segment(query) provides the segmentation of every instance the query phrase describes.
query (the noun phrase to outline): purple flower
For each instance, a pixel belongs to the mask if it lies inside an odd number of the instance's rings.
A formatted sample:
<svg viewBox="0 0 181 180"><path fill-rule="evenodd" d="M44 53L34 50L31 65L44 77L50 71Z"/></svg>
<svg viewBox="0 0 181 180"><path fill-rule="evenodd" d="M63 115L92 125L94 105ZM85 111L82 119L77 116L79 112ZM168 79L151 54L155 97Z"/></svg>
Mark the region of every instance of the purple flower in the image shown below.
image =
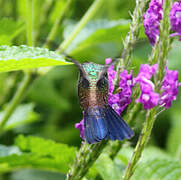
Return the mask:
<svg viewBox="0 0 181 180"><path fill-rule="evenodd" d="M178 71L174 70L168 70L166 66L165 70L166 68L166 73L164 79L163 78L162 88L161 88L163 91L160 98L160 104L166 108L167 110L170 107L173 100L177 100L176 99L178 92L178 87L181 85L178 80Z"/></svg>
<svg viewBox="0 0 181 180"><path fill-rule="evenodd" d="M120 92L116 94L113 94L114 86L114 85L113 81L116 75L116 71L114 69L114 65L111 65L108 69L108 74L109 86L108 103L119 115L121 114L131 101L131 97L133 84L133 81L132 70L129 75L127 70L125 70L121 73L120 74L120 85L119 83ZM105 60L106 64L108 64L112 61L110 58Z"/></svg>
<svg viewBox="0 0 181 180"><path fill-rule="evenodd" d="M181 1L179 2L174 2L171 9L170 13L170 17L171 29L172 31L176 31L177 32L170 35L173 36L180 36L180 41L181 39Z"/></svg>
<svg viewBox="0 0 181 180"><path fill-rule="evenodd" d="M139 102L143 104L145 110L146 109L150 109L154 107L158 104L159 100L159 94L152 91L147 91L149 92L143 91L142 90L141 96L135 101L138 102Z"/></svg>
<svg viewBox="0 0 181 180"><path fill-rule="evenodd" d="M80 136L83 140L85 138L84 135L84 119L83 119L79 122L81 123L77 123L75 124L75 128L77 128L80 132Z"/></svg>
<svg viewBox="0 0 181 180"><path fill-rule="evenodd" d="M154 92L154 83L150 80L151 78L156 72L158 68L158 65L156 64L151 66L147 64L144 65L142 64L139 71L138 75L135 79L134 77L134 83L139 83L140 85L141 93L140 97L136 100L136 102L140 102L144 107L146 109L150 109L154 107L158 104L159 100L159 94Z"/></svg>
<svg viewBox="0 0 181 180"><path fill-rule="evenodd" d="M163 0L151 0L149 7L145 14L143 16L144 23L145 33L147 36L149 40L151 45L153 46L155 44L156 40L157 39L159 35L159 31L160 21L162 18L163 11L162 7L163 3Z"/></svg>

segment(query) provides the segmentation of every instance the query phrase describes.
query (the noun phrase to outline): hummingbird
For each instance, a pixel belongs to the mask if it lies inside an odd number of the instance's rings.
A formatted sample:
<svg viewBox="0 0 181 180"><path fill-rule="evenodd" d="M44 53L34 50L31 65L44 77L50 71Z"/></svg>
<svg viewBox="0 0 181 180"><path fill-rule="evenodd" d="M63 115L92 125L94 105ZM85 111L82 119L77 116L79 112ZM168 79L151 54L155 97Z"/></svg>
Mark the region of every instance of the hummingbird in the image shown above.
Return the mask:
<svg viewBox="0 0 181 180"><path fill-rule="evenodd" d="M106 65L102 65L90 62L88 62L81 64L73 59L69 57L73 63L77 66L79 70L78 89L78 95L81 107L83 111L84 125L84 136L87 143L92 144L99 142L105 139L115 140L119 140L130 139L135 134L128 125L114 110L108 103L108 87L109 89L107 70L110 64Z"/></svg>

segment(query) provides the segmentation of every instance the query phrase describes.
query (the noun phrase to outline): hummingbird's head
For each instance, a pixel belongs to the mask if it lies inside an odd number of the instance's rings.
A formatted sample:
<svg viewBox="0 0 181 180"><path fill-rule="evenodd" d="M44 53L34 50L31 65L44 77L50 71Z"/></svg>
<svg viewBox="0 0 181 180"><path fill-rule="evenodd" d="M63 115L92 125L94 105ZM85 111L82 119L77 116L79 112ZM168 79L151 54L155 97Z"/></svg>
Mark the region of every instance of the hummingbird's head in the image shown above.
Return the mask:
<svg viewBox="0 0 181 180"><path fill-rule="evenodd" d="M107 69L109 68L110 64L105 65L95 64L97 63L88 62L81 64L73 59L69 57L67 58L72 61L78 68L80 73L79 74L78 90L78 94L81 106L84 110L92 106L92 107L97 106L101 106L107 104L108 90L108 82Z"/></svg>
<svg viewBox="0 0 181 180"><path fill-rule="evenodd" d="M80 73L79 74L79 87L88 88L95 87L99 89L106 88L108 87L108 78L107 71L111 64L112 64L117 60L115 59L110 63L105 65L95 64L97 63L88 62L81 64L69 56L66 56L66 58L72 61L78 68Z"/></svg>
<svg viewBox="0 0 181 180"><path fill-rule="evenodd" d="M81 84L82 83L85 88L95 88L99 90L100 89L107 88L108 86L108 81L107 70L104 65L97 64L90 62L86 63L84 63L80 66L82 66L82 70L81 69L80 71L79 80L79 84ZM83 71L83 73L81 72L82 71Z"/></svg>

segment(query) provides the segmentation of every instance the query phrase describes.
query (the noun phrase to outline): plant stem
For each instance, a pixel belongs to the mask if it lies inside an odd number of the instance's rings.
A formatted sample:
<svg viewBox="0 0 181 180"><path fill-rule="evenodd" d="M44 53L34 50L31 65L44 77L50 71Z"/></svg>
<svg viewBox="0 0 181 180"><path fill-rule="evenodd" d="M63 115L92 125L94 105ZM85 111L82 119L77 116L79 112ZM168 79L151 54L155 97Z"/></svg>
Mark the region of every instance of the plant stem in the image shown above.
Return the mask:
<svg viewBox="0 0 181 180"><path fill-rule="evenodd" d="M61 53L64 52L64 51L69 45L77 35L87 23L95 14L100 8L101 6L105 1L103 0L95 0L91 6L79 22L75 28L69 36L69 37L62 42L56 51L57 53Z"/></svg>
<svg viewBox="0 0 181 180"><path fill-rule="evenodd" d="M166 62L169 50L170 50L171 46L169 35L170 33L170 26L169 15L171 7L171 3L172 4L170 0L165 0L164 3L163 8L164 12L163 14L163 18L161 22L160 28L160 32L159 39L161 39L162 40L158 42L160 51L159 50L158 66L159 68L158 70L157 81L158 79L156 87L160 89L161 87L163 78L165 74L165 70Z"/></svg>
<svg viewBox="0 0 181 180"><path fill-rule="evenodd" d="M124 48L122 52L120 61L118 63L117 68L117 72L114 85L115 86L114 93L118 89L120 80L120 73L122 68L121 64L123 64L120 62L124 62L124 69L126 69L129 65L131 61L131 53L134 45L137 39L139 34L139 30L142 20L144 10L146 5L148 1L149 0L136 0L136 6L133 13L132 18L132 22L130 28L130 30L127 35L123 44L124 46Z"/></svg>
<svg viewBox="0 0 181 180"><path fill-rule="evenodd" d="M69 10L71 5L73 1L74 0L68 0L66 3L65 7L64 8L60 13L55 22L49 34L43 47L49 47L50 42L53 41L53 40L55 37L57 33L58 29L58 27L62 22L63 21L67 11Z"/></svg>
<svg viewBox="0 0 181 180"><path fill-rule="evenodd" d="M40 23L36 24L35 37L36 40L41 32L40 29L41 29L43 24L44 24L47 19L47 17L48 11L51 6L52 5L54 0L45 0L45 2L44 2L40 15L41 13L41 16L39 20L39 22Z"/></svg>
<svg viewBox="0 0 181 180"><path fill-rule="evenodd" d="M155 119L156 112L156 108L153 108L147 112L147 117L145 122L143 126L143 128L139 137L139 139L135 148L134 152L130 161L123 177L123 180L129 180L134 172L136 165L141 156L143 150L146 144L149 139L153 126L154 122L156 118Z"/></svg>
<svg viewBox="0 0 181 180"><path fill-rule="evenodd" d="M77 154L76 158L73 165L72 166L68 174L67 175L67 179L65 180L80 180L85 176L89 169L99 156L106 145L107 145L108 141L104 140L96 144L90 145L86 143L83 143L78 153Z"/></svg>
<svg viewBox="0 0 181 180"><path fill-rule="evenodd" d="M12 100L8 105L5 111L4 115L1 120L0 127L0 132L2 131L7 122L9 118L12 114L16 108L17 106L20 102L22 98L30 84L32 79L32 77L30 73L26 73L24 78L19 87Z"/></svg>
<svg viewBox="0 0 181 180"><path fill-rule="evenodd" d="M109 153L108 153L110 158L113 160L117 155L125 141L117 141L119 140L112 142L110 140L110 144Z"/></svg>
<svg viewBox="0 0 181 180"><path fill-rule="evenodd" d="M26 16L26 25L27 39L27 43L29 46L33 46L34 44L34 30L33 32L34 26L34 0L26 0L26 13L27 11Z"/></svg>
<svg viewBox="0 0 181 180"><path fill-rule="evenodd" d="M157 59L159 66L159 70L157 74L156 75L156 92L160 92L161 87L163 78L164 77L164 73L166 62L166 58L167 58L170 47L170 40L168 39L170 30L169 19L169 14L171 6L171 4L170 0L165 0L163 6L163 20L161 21L159 39L157 43L158 48L153 48L153 54L159 54L159 58ZM151 133L156 117L156 107L153 108L147 112L147 117L145 122L134 152L130 161L123 177L123 180L129 180L133 174L136 166L141 156L143 150L150 137ZM151 61L150 62L154 61L155 55L153 55ZM156 52L154 52L154 51L158 51Z"/></svg>
<svg viewBox="0 0 181 180"><path fill-rule="evenodd" d="M25 92L31 83L33 77L32 73L28 72L26 72L24 78L14 96L11 102L10 102L5 110L4 116L2 117L0 125L0 131L1 133L3 129L9 119L9 118L12 114L20 102L22 98L25 93ZM26 18L26 24L27 38L27 42L29 46L33 46L34 42L33 31L33 19L34 4L34 0L26 0L26 9L27 13Z"/></svg>

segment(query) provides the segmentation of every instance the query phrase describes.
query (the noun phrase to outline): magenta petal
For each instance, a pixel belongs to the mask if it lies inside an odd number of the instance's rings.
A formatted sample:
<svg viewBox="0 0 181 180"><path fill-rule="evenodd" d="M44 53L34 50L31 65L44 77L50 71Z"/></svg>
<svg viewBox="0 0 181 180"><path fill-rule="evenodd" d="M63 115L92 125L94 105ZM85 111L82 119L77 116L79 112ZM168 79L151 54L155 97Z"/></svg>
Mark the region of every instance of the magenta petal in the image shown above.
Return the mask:
<svg viewBox="0 0 181 180"><path fill-rule="evenodd" d="M81 123L77 123L75 124L75 128L77 128L80 132L80 136L83 140L85 138L84 135L84 119L83 119L79 122Z"/></svg>

